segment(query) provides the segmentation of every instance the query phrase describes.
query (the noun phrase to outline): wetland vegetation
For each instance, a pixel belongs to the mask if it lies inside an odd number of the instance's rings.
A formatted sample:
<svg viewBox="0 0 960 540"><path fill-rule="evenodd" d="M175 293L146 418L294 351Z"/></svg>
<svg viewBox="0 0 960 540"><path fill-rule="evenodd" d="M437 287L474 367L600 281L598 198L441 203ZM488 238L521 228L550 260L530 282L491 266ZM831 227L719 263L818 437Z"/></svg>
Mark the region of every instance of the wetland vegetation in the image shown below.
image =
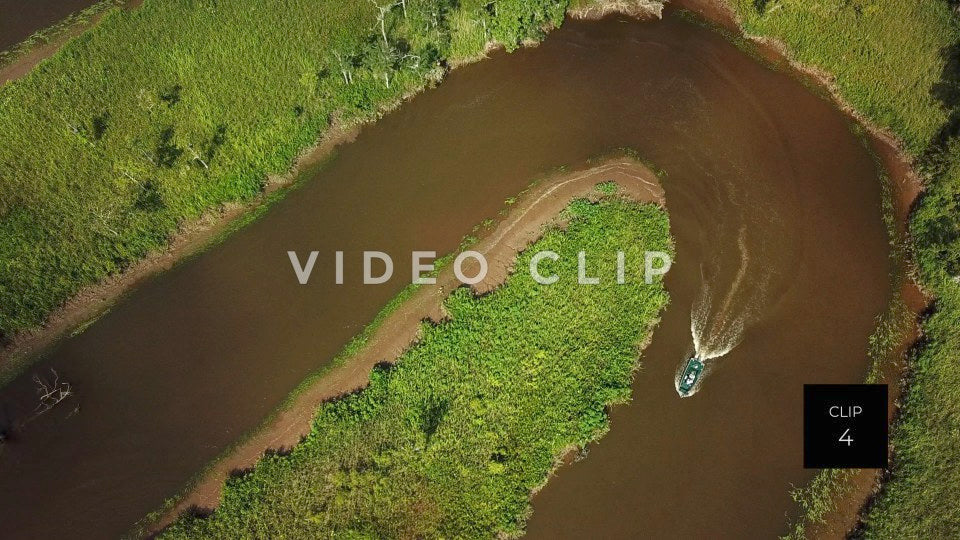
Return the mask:
<svg viewBox="0 0 960 540"><path fill-rule="evenodd" d="M638 355L668 298L660 280L648 286L638 279L617 285L615 260L597 258L598 285L580 286L576 280L578 251L599 255L625 249L629 275L643 275L643 250L672 250L666 213L657 206L606 196L599 204L576 199L566 211L571 220L564 231L553 227L519 257L515 267L525 269L536 251L551 250L561 255L557 261L542 261L543 268L566 278L548 286L538 284L526 271L515 272L499 289L478 298L465 287L456 288L444 304L451 318L437 325L423 323L419 341L401 355L395 366L375 369L368 388L319 407L310 434L287 455L267 455L251 472L228 481L220 506L208 517L183 517L163 534L170 538L259 536L420 537L485 537L522 534L532 491L539 488L564 454L581 449L608 430L607 406L628 401Z"/></svg>
<svg viewBox="0 0 960 540"><path fill-rule="evenodd" d="M286 171L298 153L334 126L344 126L376 116L384 108L439 78L448 66L481 55L491 40L513 50L525 39L537 38L564 18L567 2L510 0L500 2L432 0L401 2L315 2L291 0L254 5L244 1L164 2L148 0L135 11L111 10L96 26L68 44L26 76L0 88L0 214L0 340L42 323L49 313L84 286L121 271L150 252L164 248L180 226L223 204L251 199L263 190L268 176Z"/></svg>
<svg viewBox="0 0 960 540"><path fill-rule="evenodd" d="M269 175L286 171L298 153L332 128L364 120L440 77L449 66L480 55L491 40L512 48L562 22L567 2L328 2L284 1L250 7L241 1L160 3L149 0L138 11L109 13L100 23L24 78L0 87L0 217L0 340L35 326L80 288L119 271L166 244L180 227L208 211L261 193ZM542 337L518 333L530 313L516 308L542 302L521 279L512 279L501 291L479 299L459 289L448 302L454 320L437 327L425 326L424 342L407 352L396 369L376 371L370 389L321 408L310 437L289 456L270 456L251 474L231 481L223 506L210 518L180 520L168 534L290 531L286 527L372 534L520 532L531 491L542 483L561 449L597 438L605 428L604 404L627 399L636 346L666 299L662 291L634 290L636 326L628 329L599 309L614 294L601 287L586 292L598 298L554 298L566 311L538 313L558 320ZM960 530L960 506L942 503L956 500L960 484L956 435L960 428L960 376L954 366L960 350L960 127L960 32L949 2L730 0L748 33L781 39L797 60L830 72L842 96L866 118L896 135L916 162L928 188L911 216L911 247L920 283L938 299L924 323L924 341L912 354L910 384L893 438L894 458L890 478L863 517L868 537L947 536ZM589 231L595 243L631 234L666 243L666 221L660 212L610 200L602 205L574 204L575 221L569 232L551 231L542 242L564 244ZM562 313L597 326L606 341L586 333L561 364L536 362L553 332L570 332ZM824 476L799 497L813 522L831 505L832 482ZM472 363L445 353L467 344L488 351L494 337L507 353L494 359L479 353ZM548 390L576 418L542 417ZM496 407L508 392L530 416L517 418ZM640 213L647 230L620 229L619 218ZM460 451L467 469L453 471L438 456ZM298 490L296 482L321 477L326 491ZM527 380L527 369L547 370L548 379ZM567 372L553 370L575 360L590 361ZM471 517L463 508L483 508Z"/></svg>

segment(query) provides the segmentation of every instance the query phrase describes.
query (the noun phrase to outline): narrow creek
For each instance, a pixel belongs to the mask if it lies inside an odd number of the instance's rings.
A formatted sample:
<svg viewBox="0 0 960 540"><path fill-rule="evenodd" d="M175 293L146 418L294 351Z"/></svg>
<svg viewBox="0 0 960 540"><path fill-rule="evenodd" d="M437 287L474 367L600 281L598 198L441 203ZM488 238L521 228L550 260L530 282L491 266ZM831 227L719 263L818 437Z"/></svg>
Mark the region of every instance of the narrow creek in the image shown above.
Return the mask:
<svg viewBox="0 0 960 540"><path fill-rule="evenodd" d="M359 252L380 249L406 262L412 250L454 251L462 237L537 177L561 165L573 167L618 148L630 147L668 174L663 182L678 258L666 281L672 301L643 356L631 404L612 410L612 430L582 461L562 469L535 498L530 530L533 537L577 536L771 536L784 532L793 505L787 490L810 479L801 459L802 383L861 382L868 368L867 339L891 294L889 248L881 215L880 171L842 113L789 76L765 67L714 32L672 14L655 23L614 17L595 22L569 21L540 45L455 70L438 88L423 93L368 128L266 214L219 245L142 285L83 333L54 345L35 366L0 392L0 423L11 425L29 417L37 403L32 375L56 371L76 392L69 402L27 424L0 453L0 519L10 537L116 536L177 491L208 462L264 418L309 373L325 365L406 283L400 278L378 287L359 284ZM743 319L732 351L714 361L699 393L681 401L674 389L674 371L692 350L691 311L701 297L709 308ZM321 250L310 286L297 285L286 251ZM345 251L347 283L334 285L333 252Z"/></svg>

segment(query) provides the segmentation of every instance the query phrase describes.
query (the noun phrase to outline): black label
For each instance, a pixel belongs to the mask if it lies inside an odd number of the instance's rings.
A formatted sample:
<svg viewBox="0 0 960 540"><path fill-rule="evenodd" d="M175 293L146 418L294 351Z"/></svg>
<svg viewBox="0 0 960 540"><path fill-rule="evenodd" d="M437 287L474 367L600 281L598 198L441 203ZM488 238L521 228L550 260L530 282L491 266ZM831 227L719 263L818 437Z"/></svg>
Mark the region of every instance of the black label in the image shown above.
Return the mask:
<svg viewBox="0 0 960 540"><path fill-rule="evenodd" d="M804 384L804 468L886 468L888 455L887 386L862 384L843 385L821 384Z"/></svg>

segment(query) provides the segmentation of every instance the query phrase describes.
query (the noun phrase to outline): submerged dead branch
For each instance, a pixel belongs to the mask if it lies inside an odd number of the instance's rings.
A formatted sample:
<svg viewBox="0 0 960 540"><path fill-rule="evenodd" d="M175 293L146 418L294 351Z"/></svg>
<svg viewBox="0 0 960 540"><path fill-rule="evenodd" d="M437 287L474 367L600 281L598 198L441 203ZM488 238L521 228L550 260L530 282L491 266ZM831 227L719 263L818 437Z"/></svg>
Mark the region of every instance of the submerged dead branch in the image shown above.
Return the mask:
<svg viewBox="0 0 960 540"><path fill-rule="evenodd" d="M58 373L51 367L52 380L47 380L42 378L37 374L33 375L39 402L28 422L51 410L73 394L71 384L65 381L61 381Z"/></svg>

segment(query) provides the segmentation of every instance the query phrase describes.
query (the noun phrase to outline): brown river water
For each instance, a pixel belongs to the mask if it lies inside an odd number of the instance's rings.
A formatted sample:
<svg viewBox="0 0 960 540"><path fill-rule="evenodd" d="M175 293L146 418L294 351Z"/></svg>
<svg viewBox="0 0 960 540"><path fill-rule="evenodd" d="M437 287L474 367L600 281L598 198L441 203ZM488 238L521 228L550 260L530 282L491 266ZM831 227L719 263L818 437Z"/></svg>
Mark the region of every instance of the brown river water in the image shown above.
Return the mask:
<svg viewBox="0 0 960 540"><path fill-rule="evenodd" d="M417 96L340 148L335 158L256 221L217 246L138 287L87 330L52 347L37 364L0 393L0 424L15 425L28 418L36 403L31 375L55 368L77 394L55 410L26 424L0 452L0 520L3 537L115 537L181 487L208 462L260 421L310 372L325 365L406 282L410 250L453 251L474 225L495 214L532 179L560 165L575 166L620 147L632 147L667 173L664 186L678 256L666 282L672 301L643 356L631 404L612 409L612 429L583 460L564 468L534 497L530 533L533 537L626 536L768 537L783 533L795 508L787 491L813 477L801 462L802 383L861 382L867 372L867 338L891 294L889 250L882 220L877 166L842 113L789 76L765 67L708 29L670 16L658 23L609 18L599 22L568 22L541 45L457 69L437 88ZM740 341L729 353L708 363L709 371L698 394L681 401L674 388L674 372L693 350L690 318L698 305L714 342ZM359 285L359 253L366 248L395 254L397 277L381 287ZM285 251L321 251L310 286L298 285ZM346 251L346 285L334 286L333 251Z"/></svg>
<svg viewBox="0 0 960 540"><path fill-rule="evenodd" d="M96 0L0 0L0 51L9 48L24 40L37 31L46 28L59 22L71 14L93 5Z"/></svg>

